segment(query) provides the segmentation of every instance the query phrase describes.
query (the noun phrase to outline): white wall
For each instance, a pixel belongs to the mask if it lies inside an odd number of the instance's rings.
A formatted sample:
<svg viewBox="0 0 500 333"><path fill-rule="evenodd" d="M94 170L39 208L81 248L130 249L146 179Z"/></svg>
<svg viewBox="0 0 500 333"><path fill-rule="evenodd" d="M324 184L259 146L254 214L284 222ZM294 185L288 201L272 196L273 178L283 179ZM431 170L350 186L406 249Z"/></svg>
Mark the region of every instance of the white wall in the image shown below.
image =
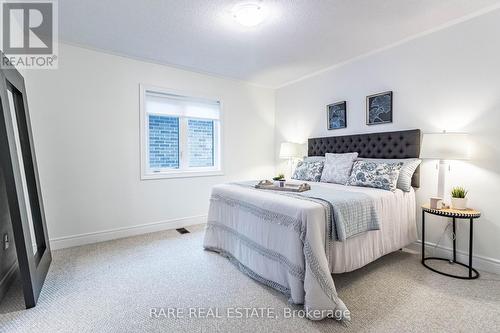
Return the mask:
<svg viewBox="0 0 500 333"><path fill-rule="evenodd" d="M67 246L148 231L169 226L202 221L207 212L210 187L215 184L235 179L255 179L268 176L274 172L274 91L235 81L217 78L149 63L142 62L63 44L59 46L59 70L34 70L24 71L47 219L49 234L54 247ZM219 97L223 102L223 140L225 176L140 181L139 83L205 95ZM137 228L133 230L126 229L135 226L172 220L177 223ZM113 233L99 233L113 229ZM188 218L180 222L174 220Z"/></svg>
<svg viewBox="0 0 500 333"><path fill-rule="evenodd" d="M276 147L283 141L303 142L310 137L419 128L424 132L461 131L470 133L474 142L473 159L468 162L454 162L449 177L449 185L462 184L470 190L470 206L480 209L483 214L475 229L475 250L479 261L500 264L500 219L497 210L500 201L496 190L500 188L500 44L497 39L500 28L500 10L490 13L354 61L282 88L276 91ZM365 96L387 90L394 91L394 121L391 125L365 126ZM326 131L326 104L343 100L348 102L348 129ZM436 192L437 174L434 161L426 161L422 167L421 187L418 191L418 205L422 204ZM442 233L445 223L442 219L429 219L427 240L437 242ZM458 243L461 250L468 250L468 224L460 223ZM443 243L449 245L449 239Z"/></svg>
<svg viewBox="0 0 500 333"><path fill-rule="evenodd" d="M471 132L475 146L473 160L453 163L448 184L464 184L470 191L470 205L482 210L484 214L475 228L475 250L479 259L500 264L500 223L495 210L498 199L493 190L500 187L500 133L497 129L500 119L500 46L497 35L500 30L500 11L496 11L381 52L354 61L275 91L237 82L111 55L62 44L60 48L59 70L32 70L22 72L25 76L49 231L56 247L78 244L201 221L207 210L209 192L212 185L230 180L268 177L274 170L279 144L283 141L305 142L308 137L417 128L427 133L443 130ZM224 158L225 176L140 181L139 116L139 83L221 97L224 103ZM365 125L365 95L386 90L394 90L394 124L369 127ZM326 104L341 100L348 100L348 129L326 131ZM435 193L437 177L434 161L426 161L422 167L422 184L417 194L419 205ZM428 239L435 243L442 234L444 223L441 219L429 219ZM461 223L459 231L459 249L467 250L467 227Z"/></svg>

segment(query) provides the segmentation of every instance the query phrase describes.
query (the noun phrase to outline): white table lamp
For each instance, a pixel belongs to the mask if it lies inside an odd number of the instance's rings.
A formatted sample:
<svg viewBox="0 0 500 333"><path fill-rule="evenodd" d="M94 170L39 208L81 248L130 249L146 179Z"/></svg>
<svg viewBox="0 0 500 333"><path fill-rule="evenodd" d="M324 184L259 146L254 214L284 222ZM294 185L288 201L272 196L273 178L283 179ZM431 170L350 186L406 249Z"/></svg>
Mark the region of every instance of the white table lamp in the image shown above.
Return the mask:
<svg viewBox="0 0 500 333"><path fill-rule="evenodd" d="M290 169L290 177L292 176L293 166L293 160L294 158L298 158L300 153L300 145L295 143L287 142L283 142L280 147L279 158L282 159L288 159L288 161Z"/></svg>
<svg viewBox="0 0 500 333"><path fill-rule="evenodd" d="M421 157L423 159L434 159L439 160L438 194L438 197L444 198L446 170L449 166L447 161L452 160L468 160L470 157L470 149L469 145L468 134L464 133L450 133L444 132L442 133L431 133L423 135Z"/></svg>

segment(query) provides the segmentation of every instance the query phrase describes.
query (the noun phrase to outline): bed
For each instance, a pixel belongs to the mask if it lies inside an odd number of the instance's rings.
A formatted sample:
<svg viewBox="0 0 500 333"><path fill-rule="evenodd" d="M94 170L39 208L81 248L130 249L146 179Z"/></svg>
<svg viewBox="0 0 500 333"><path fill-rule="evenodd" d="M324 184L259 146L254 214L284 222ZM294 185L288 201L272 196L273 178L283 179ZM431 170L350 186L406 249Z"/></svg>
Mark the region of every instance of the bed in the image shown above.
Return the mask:
<svg viewBox="0 0 500 333"><path fill-rule="evenodd" d="M306 316L314 321L330 317L340 320L350 320L350 314L346 305L338 296L331 273L342 273L357 269L388 253L398 250L416 240L416 222L415 193L413 188L408 192L397 190L393 192L379 189L314 182L309 182L311 190L300 194L254 189L251 181L216 185L212 191L203 248L224 255L243 272L256 280L285 294L291 304L303 304ZM418 157L420 152L420 130L377 133L308 139L308 156L321 156L328 153L358 152L361 158L396 159ZM419 187L419 173L417 168L412 179L412 187Z"/></svg>

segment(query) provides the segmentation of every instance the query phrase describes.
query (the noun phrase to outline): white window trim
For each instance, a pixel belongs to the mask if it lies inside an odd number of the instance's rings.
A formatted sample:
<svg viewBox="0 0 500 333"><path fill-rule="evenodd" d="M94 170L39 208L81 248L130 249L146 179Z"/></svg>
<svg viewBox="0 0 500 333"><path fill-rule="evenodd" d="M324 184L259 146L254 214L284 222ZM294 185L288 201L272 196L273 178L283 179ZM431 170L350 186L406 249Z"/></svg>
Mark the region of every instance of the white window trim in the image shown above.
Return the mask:
<svg viewBox="0 0 500 333"><path fill-rule="evenodd" d="M197 93L192 93L142 84L140 84L140 139L141 171L141 180L179 178L218 176L224 176L223 165L224 157L223 150L223 132L224 128L223 123L223 101L219 98ZM145 106L146 98L146 91L153 91L161 93L218 101L220 105L220 110L218 124L219 128L217 137L218 143L214 145L214 155L215 163L219 163L214 167L205 167L189 168L185 167L181 170L176 169L164 170L153 174L148 172L147 162L148 160L147 138L149 134L146 125L146 111ZM179 136L180 146L187 141L187 131L180 130ZM179 118L179 126L185 126L188 121L182 121L187 118ZM182 152L180 151L180 157L179 161L181 169L183 167L182 163L185 163L182 157Z"/></svg>

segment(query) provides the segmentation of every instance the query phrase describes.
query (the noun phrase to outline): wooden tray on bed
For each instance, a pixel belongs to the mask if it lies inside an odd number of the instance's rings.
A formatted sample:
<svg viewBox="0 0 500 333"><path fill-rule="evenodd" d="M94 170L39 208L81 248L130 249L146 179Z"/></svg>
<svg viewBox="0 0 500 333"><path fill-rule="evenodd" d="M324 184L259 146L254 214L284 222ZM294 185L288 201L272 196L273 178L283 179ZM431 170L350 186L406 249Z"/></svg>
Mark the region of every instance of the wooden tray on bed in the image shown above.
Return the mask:
<svg viewBox="0 0 500 333"><path fill-rule="evenodd" d="M260 189L272 190L288 192L302 192L307 191L311 189L310 185L306 183L298 184L287 184L286 182L284 187L282 187L276 186L274 183L268 180L263 180L258 183L255 187L255 188Z"/></svg>

